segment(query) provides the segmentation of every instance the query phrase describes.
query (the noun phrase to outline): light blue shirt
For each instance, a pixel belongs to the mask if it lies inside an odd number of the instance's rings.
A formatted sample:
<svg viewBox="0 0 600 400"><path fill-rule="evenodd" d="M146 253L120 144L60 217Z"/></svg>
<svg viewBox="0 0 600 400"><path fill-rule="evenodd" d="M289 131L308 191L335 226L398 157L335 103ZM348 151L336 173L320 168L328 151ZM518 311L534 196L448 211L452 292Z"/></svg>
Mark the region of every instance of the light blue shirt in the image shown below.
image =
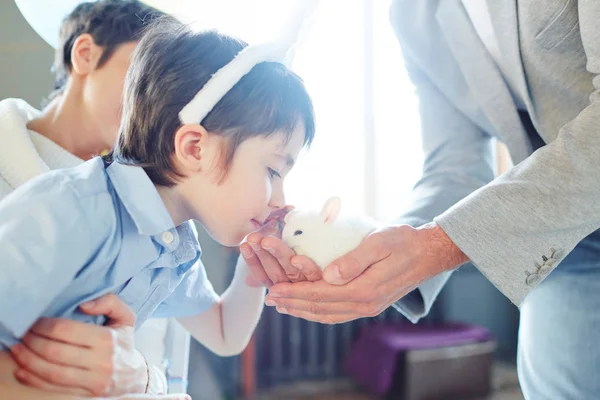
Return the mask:
<svg viewBox="0 0 600 400"><path fill-rule="evenodd" d="M95 158L75 168L52 171L27 182L0 202L0 351L14 345L39 317L60 317L98 324L104 323L104 317L89 317L77 308L80 304L110 292L117 294L136 314L136 326L141 325L149 316L176 317L200 314L212 306L218 299L199 261L201 253L194 226L190 220L176 228L156 189L142 168L114 163L107 167L101 158Z"/></svg>

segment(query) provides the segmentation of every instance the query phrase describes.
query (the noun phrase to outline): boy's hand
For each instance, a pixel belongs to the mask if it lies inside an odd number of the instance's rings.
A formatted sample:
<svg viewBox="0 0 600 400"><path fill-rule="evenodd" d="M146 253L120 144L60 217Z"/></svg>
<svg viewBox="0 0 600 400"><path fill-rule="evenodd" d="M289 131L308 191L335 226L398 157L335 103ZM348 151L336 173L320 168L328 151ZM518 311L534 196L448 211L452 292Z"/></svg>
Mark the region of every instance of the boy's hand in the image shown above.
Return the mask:
<svg viewBox="0 0 600 400"><path fill-rule="evenodd" d="M143 356L134 348L134 332L135 316L127 306L115 294L109 294L81 306L83 311L92 315L105 315L109 318L107 326L98 326L59 318L41 318L23 338L21 343L12 347L11 352L15 360L20 367L15 373L16 378L23 384L51 392L92 396L113 396L129 393L144 393L148 382L147 366Z"/></svg>

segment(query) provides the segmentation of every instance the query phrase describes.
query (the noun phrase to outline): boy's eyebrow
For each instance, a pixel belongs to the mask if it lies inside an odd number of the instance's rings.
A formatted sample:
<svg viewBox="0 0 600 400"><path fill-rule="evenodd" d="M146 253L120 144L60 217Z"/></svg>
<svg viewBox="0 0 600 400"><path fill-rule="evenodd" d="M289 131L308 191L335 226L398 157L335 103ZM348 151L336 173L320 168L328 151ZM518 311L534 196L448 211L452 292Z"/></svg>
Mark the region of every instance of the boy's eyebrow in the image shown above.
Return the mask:
<svg viewBox="0 0 600 400"><path fill-rule="evenodd" d="M276 152L275 156L284 160L285 160L287 166L291 168L292 167L294 166L295 162L294 158L291 155L287 154L286 155L278 154Z"/></svg>

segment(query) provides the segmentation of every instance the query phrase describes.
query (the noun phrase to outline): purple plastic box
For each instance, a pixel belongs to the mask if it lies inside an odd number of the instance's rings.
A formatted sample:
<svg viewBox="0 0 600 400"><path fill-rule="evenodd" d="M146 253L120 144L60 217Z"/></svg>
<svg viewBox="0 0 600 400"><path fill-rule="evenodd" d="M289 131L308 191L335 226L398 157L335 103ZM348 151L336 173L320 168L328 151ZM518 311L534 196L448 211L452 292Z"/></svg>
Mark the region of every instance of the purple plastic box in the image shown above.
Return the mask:
<svg viewBox="0 0 600 400"><path fill-rule="evenodd" d="M346 361L346 370L352 378L370 393L395 399L414 400L459 399L464 400L488 395L490 388L490 380L495 342L491 334L485 329L481 327L455 323L416 325L405 323L374 324L363 328Z"/></svg>

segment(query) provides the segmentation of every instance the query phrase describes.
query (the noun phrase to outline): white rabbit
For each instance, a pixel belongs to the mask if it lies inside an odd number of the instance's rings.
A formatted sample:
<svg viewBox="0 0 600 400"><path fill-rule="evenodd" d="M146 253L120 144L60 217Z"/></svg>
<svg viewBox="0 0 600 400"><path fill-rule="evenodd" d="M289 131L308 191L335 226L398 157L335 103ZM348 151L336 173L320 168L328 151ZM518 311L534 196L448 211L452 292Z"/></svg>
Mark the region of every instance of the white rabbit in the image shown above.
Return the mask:
<svg viewBox="0 0 600 400"><path fill-rule="evenodd" d="M356 248L364 238L376 229L376 225L374 221L365 218L349 217L339 218L341 206L341 200L337 197L332 197L325 203L320 213L293 210L284 217L285 224L282 234L282 240L299 255L305 255L314 261L322 270L334 260Z"/></svg>

